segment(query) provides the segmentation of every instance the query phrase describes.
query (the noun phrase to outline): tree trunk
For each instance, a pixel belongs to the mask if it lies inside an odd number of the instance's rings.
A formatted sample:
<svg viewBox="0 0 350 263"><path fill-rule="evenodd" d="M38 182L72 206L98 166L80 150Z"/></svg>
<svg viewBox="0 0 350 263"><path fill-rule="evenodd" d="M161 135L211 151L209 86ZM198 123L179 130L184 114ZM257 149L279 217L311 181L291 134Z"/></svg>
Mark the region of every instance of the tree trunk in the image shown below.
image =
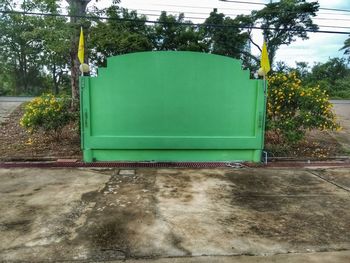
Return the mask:
<svg viewBox="0 0 350 263"><path fill-rule="evenodd" d="M18 76L17 75L16 82L16 88L17 90L16 95L20 95L27 92L27 86L26 77L27 79L26 73L27 75L26 68L26 63L25 54L23 46L20 46L19 50L18 59L18 72L16 72Z"/></svg>
<svg viewBox="0 0 350 263"><path fill-rule="evenodd" d="M71 83L72 103L72 109L76 109L78 103L79 97L79 63L77 55L78 38L76 36L72 36L71 45L70 59L71 67Z"/></svg>
<svg viewBox="0 0 350 263"><path fill-rule="evenodd" d="M17 96L21 94L23 87L23 64L21 55L19 55L18 60L18 69L16 65L15 70L15 75L17 75L17 78L15 78L16 88L16 94Z"/></svg>
<svg viewBox="0 0 350 263"><path fill-rule="evenodd" d="M278 51L274 48L270 48L270 50L268 50L269 61L271 66L271 68L272 68L276 54L276 51Z"/></svg>
<svg viewBox="0 0 350 263"><path fill-rule="evenodd" d="M72 109L75 110L79 107L79 73L80 72L79 67L78 52L79 36L81 23L79 22L83 19L79 16L86 16L86 10L87 4L92 0L67 0L69 6L70 12L71 18L70 16L70 21L76 31L72 34L71 43L70 61L71 67L71 81L72 103Z"/></svg>
<svg viewBox="0 0 350 263"><path fill-rule="evenodd" d="M25 74L23 74L24 80L24 90L26 94L27 94L31 93L29 92L28 81L29 76L28 75L28 66L27 57L25 53L23 59L24 59L23 63L24 67L23 73Z"/></svg>
<svg viewBox="0 0 350 263"><path fill-rule="evenodd" d="M57 76L58 74L57 73L56 64L54 63L52 71L53 87L53 93L56 95L58 95L59 91L58 81Z"/></svg>

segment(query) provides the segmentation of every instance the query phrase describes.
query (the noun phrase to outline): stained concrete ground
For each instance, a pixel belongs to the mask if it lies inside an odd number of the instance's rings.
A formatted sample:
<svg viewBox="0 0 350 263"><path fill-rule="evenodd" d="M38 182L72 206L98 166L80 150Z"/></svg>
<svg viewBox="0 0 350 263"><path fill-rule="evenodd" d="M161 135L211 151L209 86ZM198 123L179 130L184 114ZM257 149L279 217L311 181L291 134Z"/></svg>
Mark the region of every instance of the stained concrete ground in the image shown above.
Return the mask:
<svg viewBox="0 0 350 263"><path fill-rule="evenodd" d="M0 169L0 261L86 261L127 260L141 259L148 263L151 258L155 262L350 262L350 169L256 169L248 168L238 169L228 168L224 169L137 169L134 174L114 169ZM329 258L333 261L321 261Z"/></svg>

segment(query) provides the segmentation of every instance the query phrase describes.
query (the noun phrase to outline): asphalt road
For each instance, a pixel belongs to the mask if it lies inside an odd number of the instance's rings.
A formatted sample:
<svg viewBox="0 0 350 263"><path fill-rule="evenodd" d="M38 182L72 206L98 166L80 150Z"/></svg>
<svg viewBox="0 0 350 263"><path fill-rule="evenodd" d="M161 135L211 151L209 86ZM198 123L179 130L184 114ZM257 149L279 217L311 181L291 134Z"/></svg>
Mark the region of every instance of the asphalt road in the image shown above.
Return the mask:
<svg viewBox="0 0 350 263"><path fill-rule="evenodd" d="M333 102L334 110L337 116L337 120L340 124L342 128L342 130L338 132L332 132L331 135L341 144L345 151L350 153L350 100L331 100L331 104Z"/></svg>
<svg viewBox="0 0 350 263"><path fill-rule="evenodd" d="M24 102L29 101L34 98L32 97L27 97L23 96L19 97L9 96L3 97L5 96L1 97L0 95L0 103L5 102Z"/></svg>
<svg viewBox="0 0 350 263"><path fill-rule="evenodd" d="M31 97L0 97L0 124L5 121L12 112L13 111L22 103L28 101L29 101L33 98Z"/></svg>
<svg viewBox="0 0 350 263"><path fill-rule="evenodd" d="M329 101L333 104L350 104L350 100L331 100Z"/></svg>

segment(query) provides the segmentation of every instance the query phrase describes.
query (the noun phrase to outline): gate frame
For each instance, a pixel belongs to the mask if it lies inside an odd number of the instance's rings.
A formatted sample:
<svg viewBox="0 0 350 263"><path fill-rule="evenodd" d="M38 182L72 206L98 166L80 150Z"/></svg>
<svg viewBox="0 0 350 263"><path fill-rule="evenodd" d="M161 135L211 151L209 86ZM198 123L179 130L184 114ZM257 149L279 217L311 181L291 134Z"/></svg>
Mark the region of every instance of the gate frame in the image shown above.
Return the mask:
<svg viewBox="0 0 350 263"><path fill-rule="evenodd" d="M152 148L152 144L149 148L139 148L120 146L122 142L114 139L116 138L100 138L96 139L91 134L91 96L90 91L91 87L90 83L91 77L80 77L80 110L81 132L81 148L83 151L84 162L105 161L149 161L172 162L194 161L195 162L212 162L245 161L260 162L262 157L262 152L264 145L264 138L266 111L266 98L267 88L264 84L263 80L257 80L257 92L255 122L255 136L246 139L242 138L230 138L237 141L237 145L235 149L225 146L223 141L220 146L216 145L211 148L207 146L194 149L178 148L167 149L161 148ZM127 54L121 56L128 56L143 53L165 53L157 51L155 52L143 52ZM252 150L252 143L248 141L254 139L257 146ZM218 56L216 55L200 53L201 55L214 56ZM198 52L182 52L176 51L176 53L196 53ZM108 67L102 69L108 71ZM174 51L165 51L169 53ZM130 139L135 141L135 138Z"/></svg>

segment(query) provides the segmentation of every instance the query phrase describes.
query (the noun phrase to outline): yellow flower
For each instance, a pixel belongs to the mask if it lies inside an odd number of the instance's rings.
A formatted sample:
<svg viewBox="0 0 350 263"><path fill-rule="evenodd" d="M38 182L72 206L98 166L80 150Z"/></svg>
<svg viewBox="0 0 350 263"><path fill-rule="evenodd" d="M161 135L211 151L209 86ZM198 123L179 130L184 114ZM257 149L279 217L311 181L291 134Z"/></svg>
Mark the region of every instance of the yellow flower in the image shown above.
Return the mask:
<svg viewBox="0 0 350 263"><path fill-rule="evenodd" d="M33 141L30 137L27 142L24 144L28 145L32 145L33 143Z"/></svg>

